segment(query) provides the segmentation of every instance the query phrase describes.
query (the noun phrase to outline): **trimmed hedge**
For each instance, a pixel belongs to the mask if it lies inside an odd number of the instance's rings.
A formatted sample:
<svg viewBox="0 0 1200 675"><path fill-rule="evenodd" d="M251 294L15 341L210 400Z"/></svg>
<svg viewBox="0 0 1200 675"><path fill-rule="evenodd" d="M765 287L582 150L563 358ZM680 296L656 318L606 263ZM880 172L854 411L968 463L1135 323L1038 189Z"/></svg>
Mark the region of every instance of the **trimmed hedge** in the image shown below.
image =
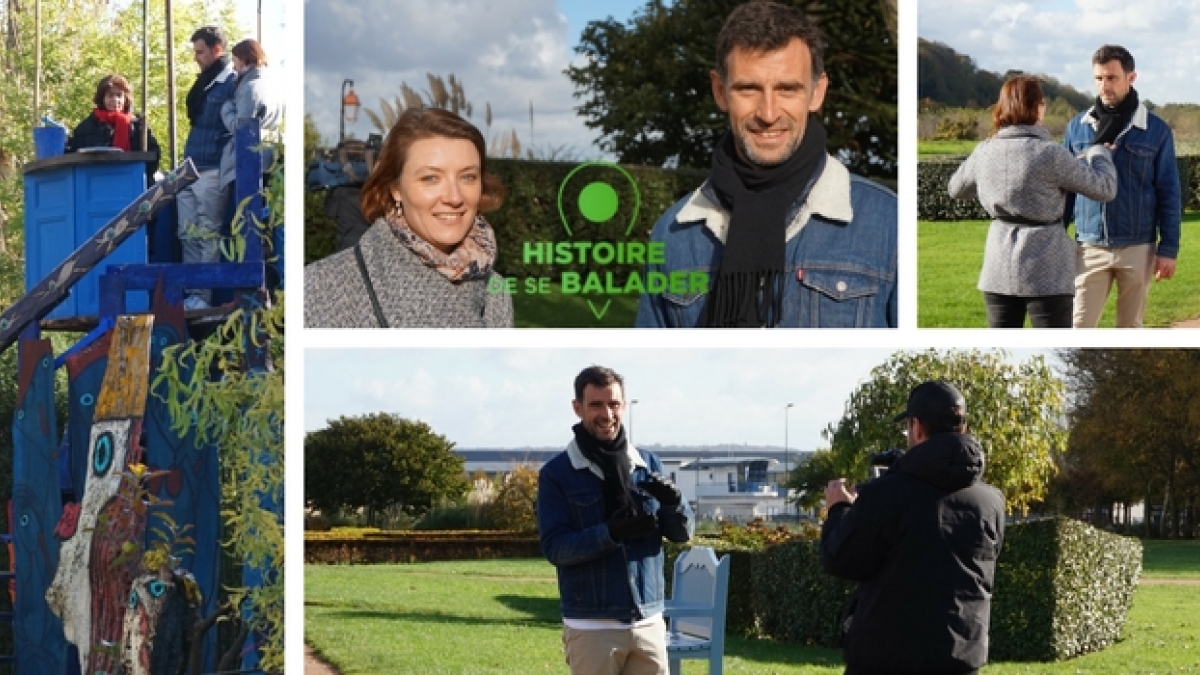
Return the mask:
<svg viewBox="0 0 1200 675"><path fill-rule="evenodd" d="M547 264L531 258L527 263L523 258L524 246L547 242L645 242L658 218L675 202L700 186L707 177L707 171L695 169L668 170L654 167L597 165L588 163L522 161L507 159L489 159L489 170L504 183L506 194L503 206L487 216L496 229L498 244L497 270L506 277L557 277L564 271L585 273L611 271L623 282L629 271L642 270L642 264L623 265L587 263ZM616 213L607 221L595 224L583 217L578 206L580 193L587 187L597 182L609 185L616 193L618 201ZM560 186L565 222L572 230L568 233L558 207ZM636 183L636 200L634 189L622 170Z"/></svg>
<svg viewBox="0 0 1200 675"><path fill-rule="evenodd" d="M525 244L569 242L646 242L656 221L674 202L701 186L709 171L685 168L673 170L652 167L599 165L574 162L547 162L489 158L489 172L497 176L505 188L505 198L501 208L486 215L494 226L498 241L497 271L507 278L552 277L557 280L561 272L613 271L617 280L623 282L629 271L642 270L643 264L547 264L531 259L527 264L523 258ZM305 264L334 253L335 226L324 213L324 193L305 192ZM608 221L593 223L583 217L578 206L580 193L596 181L608 184L617 193L617 212ZM567 232L557 206L561 186L564 215L572 233ZM636 191L621 171L629 174L636 186Z"/></svg>
<svg viewBox="0 0 1200 675"><path fill-rule="evenodd" d="M538 537L507 532L488 533L468 532L424 532L413 534L405 532L368 532L357 536L330 536L337 533L320 533L319 537L306 532L304 559L305 563L334 564L408 563L447 560L534 557L541 557Z"/></svg>
<svg viewBox="0 0 1200 675"><path fill-rule="evenodd" d="M918 161L917 170L918 196L918 216L919 220L942 221L975 220L991 220L977 200L954 200L948 195L947 188L951 176L966 157L947 156ZM1200 156L1179 156L1177 160L1182 192L1184 208L1190 210L1200 209Z"/></svg>
<svg viewBox="0 0 1200 675"><path fill-rule="evenodd" d="M856 584L832 577L824 572L820 560L820 542L816 540L790 542L763 550L754 560L754 606L759 609L759 626L762 635L777 640L836 647L840 638L841 622Z"/></svg>
<svg viewBox="0 0 1200 675"><path fill-rule="evenodd" d="M1142 546L1139 540L1111 534L1075 520L1061 517L1017 524L1007 528L1003 550L998 564L992 613L990 658L994 660L1027 661L1061 660L1105 648L1120 638L1142 567Z"/></svg>

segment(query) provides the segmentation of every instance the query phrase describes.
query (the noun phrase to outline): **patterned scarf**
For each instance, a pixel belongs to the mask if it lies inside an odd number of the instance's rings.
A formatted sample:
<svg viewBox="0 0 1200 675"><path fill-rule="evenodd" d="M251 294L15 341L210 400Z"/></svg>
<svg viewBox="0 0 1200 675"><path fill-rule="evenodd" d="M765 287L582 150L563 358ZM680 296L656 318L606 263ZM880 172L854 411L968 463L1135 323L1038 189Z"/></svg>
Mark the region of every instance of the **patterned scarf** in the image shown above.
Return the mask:
<svg viewBox="0 0 1200 675"><path fill-rule="evenodd" d="M130 131L133 120L133 114L121 111L110 111L97 108L93 110L93 114L98 120L114 129L114 135L111 147L117 147L124 151L129 152L131 148L131 136Z"/></svg>
<svg viewBox="0 0 1200 675"><path fill-rule="evenodd" d="M464 240L450 253L444 253L412 230L401 212L393 211L385 216L386 221L402 244L418 257L423 264L434 269L451 281L456 282L485 279L490 276L496 256L497 246L494 231L482 216L478 216Z"/></svg>

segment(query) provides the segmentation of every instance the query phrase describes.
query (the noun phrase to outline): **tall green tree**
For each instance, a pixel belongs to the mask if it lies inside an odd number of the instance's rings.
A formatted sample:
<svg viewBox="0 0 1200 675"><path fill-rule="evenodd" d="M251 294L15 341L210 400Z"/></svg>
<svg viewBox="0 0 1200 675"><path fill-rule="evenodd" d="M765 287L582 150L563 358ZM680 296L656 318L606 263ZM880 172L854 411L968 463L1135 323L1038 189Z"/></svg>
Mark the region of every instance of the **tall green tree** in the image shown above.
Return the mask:
<svg viewBox="0 0 1200 675"><path fill-rule="evenodd" d="M379 412L357 417L344 416L329 421L327 427L307 434L305 440L305 500L323 511L363 508L368 509L368 521L373 520L375 514L392 505L400 505L408 515L421 516L443 499L458 500L465 495L469 487L465 476L463 459L452 452L454 445L423 422L409 420L395 414Z"/></svg>
<svg viewBox="0 0 1200 675"><path fill-rule="evenodd" d="M922 352L898 352L873 370L870 378L851 394L842 418L823 430L823 437L830 442L829 457L819 458L825 470L860 481L867 476L870 455L891 447L906 448L906 442L900 426L892 421L895 414L904 408L910 390L922 381L940 379L954 384L967 399L969 431L983 443L987 461L985 480L1004 492L1009 513L1023 513L1045 496L1047 485L1055 471L1054 456L1065 448L1067 431L1064 425L1065 387L1039 355L1015 364L1005 352L957 351L942 352L930 350ZM821 477L801 471L795 475L807 483L796 487L813 489L812 483Z"/></svg>
<svg viewBox="0 0 1200 675"><path fill-rule="evenodd" d="M681 166L709 167L713 148L729 123L712 98L709 74L715 67L716 39L727 15L744 0L677 0L668 7L660 0L651 0L625 24L613 18L588 23L575 50L583 57L582 64L565 69L583 103L576 108L590 128L601 130L600 146L624 163L662 165L673 159ZM896 178L897 91L896 3L892 0L847 0L835 4L810 0L784 0L805 10L820 26L827 42L825 59L830 85L820 116L828 131L830 150L852 170L863 175Z"/></svg>
<svg viewBox="0 0 1200 675"><path fill-rule="evenodd" d="M1074 349L1061 352L1073 394L1070 410L1071 430L1069 448L1072 469L1079 475L1093 478L1094 492L1079 495L1077 502L1107 506L1116 498L1126 502L1142 500L1147 504L1162 504L1164 515L1155 534L1150 528L1150 518L1145 519L1147 534L1174 537L1199 526L1194 515L1200 504L1200 351L1177 349ZM1192 514L1188 522L1180 523L1182 513Z"/></svg>

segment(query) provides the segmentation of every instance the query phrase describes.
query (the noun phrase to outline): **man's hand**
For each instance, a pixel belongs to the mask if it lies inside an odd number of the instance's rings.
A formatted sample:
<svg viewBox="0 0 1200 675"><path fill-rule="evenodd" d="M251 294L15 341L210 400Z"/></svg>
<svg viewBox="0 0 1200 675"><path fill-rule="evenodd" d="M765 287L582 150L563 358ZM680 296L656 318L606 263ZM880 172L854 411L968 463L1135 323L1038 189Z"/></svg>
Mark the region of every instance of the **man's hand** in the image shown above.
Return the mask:
<svg viewBox="0 0 1200 675"><path fill-rule="evenodd" d="M664 506L671 507L678 506L682 501L682 494L678 487L669 479L656 472L649 474L649 480L640 482L638 486L654 497Z"/></svg>
<svg viewBox="0 0 1200 675"><path fill-rule="evenodd" d="M1155 256L1155 277L1156 281L1169 280L1174 276L1176 267L1176 259L1168 258L1161 256Z"/></svg>
<svg viewBox="0 0 1200 675"><path fill-rule="evenodd" d="M845 478L840 478L829 481L825 489L825 498L826 508L830 508L834 505L842 502L853 504L856 498L856 494L852 488L847 486Z"/></svg>
<svg viewBox="0 0 1200 675"><path fill-rule="evenodd" d="M647 514L632 516L632 510L629 505L625 505L613 513L606 522L610 537L614 542L629 539L644 537L656 531L657 521L653 514Z"/></svg>

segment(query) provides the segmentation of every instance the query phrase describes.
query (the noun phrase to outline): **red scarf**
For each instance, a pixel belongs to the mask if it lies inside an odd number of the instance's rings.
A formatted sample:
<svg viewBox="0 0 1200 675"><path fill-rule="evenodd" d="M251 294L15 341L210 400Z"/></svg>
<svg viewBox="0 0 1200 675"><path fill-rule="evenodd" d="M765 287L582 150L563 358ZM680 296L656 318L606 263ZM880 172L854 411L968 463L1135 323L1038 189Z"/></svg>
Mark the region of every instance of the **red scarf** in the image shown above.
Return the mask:
<svg viewBox="0 0 1200 675"><path fill-rule="evenodd" d="M130 134L131 124L134 118L132 114L120 111L110 111L97 108L92 112L101 122L114 128L112 147L116 147L128 152L131 148L130 141Z"/></svg>

